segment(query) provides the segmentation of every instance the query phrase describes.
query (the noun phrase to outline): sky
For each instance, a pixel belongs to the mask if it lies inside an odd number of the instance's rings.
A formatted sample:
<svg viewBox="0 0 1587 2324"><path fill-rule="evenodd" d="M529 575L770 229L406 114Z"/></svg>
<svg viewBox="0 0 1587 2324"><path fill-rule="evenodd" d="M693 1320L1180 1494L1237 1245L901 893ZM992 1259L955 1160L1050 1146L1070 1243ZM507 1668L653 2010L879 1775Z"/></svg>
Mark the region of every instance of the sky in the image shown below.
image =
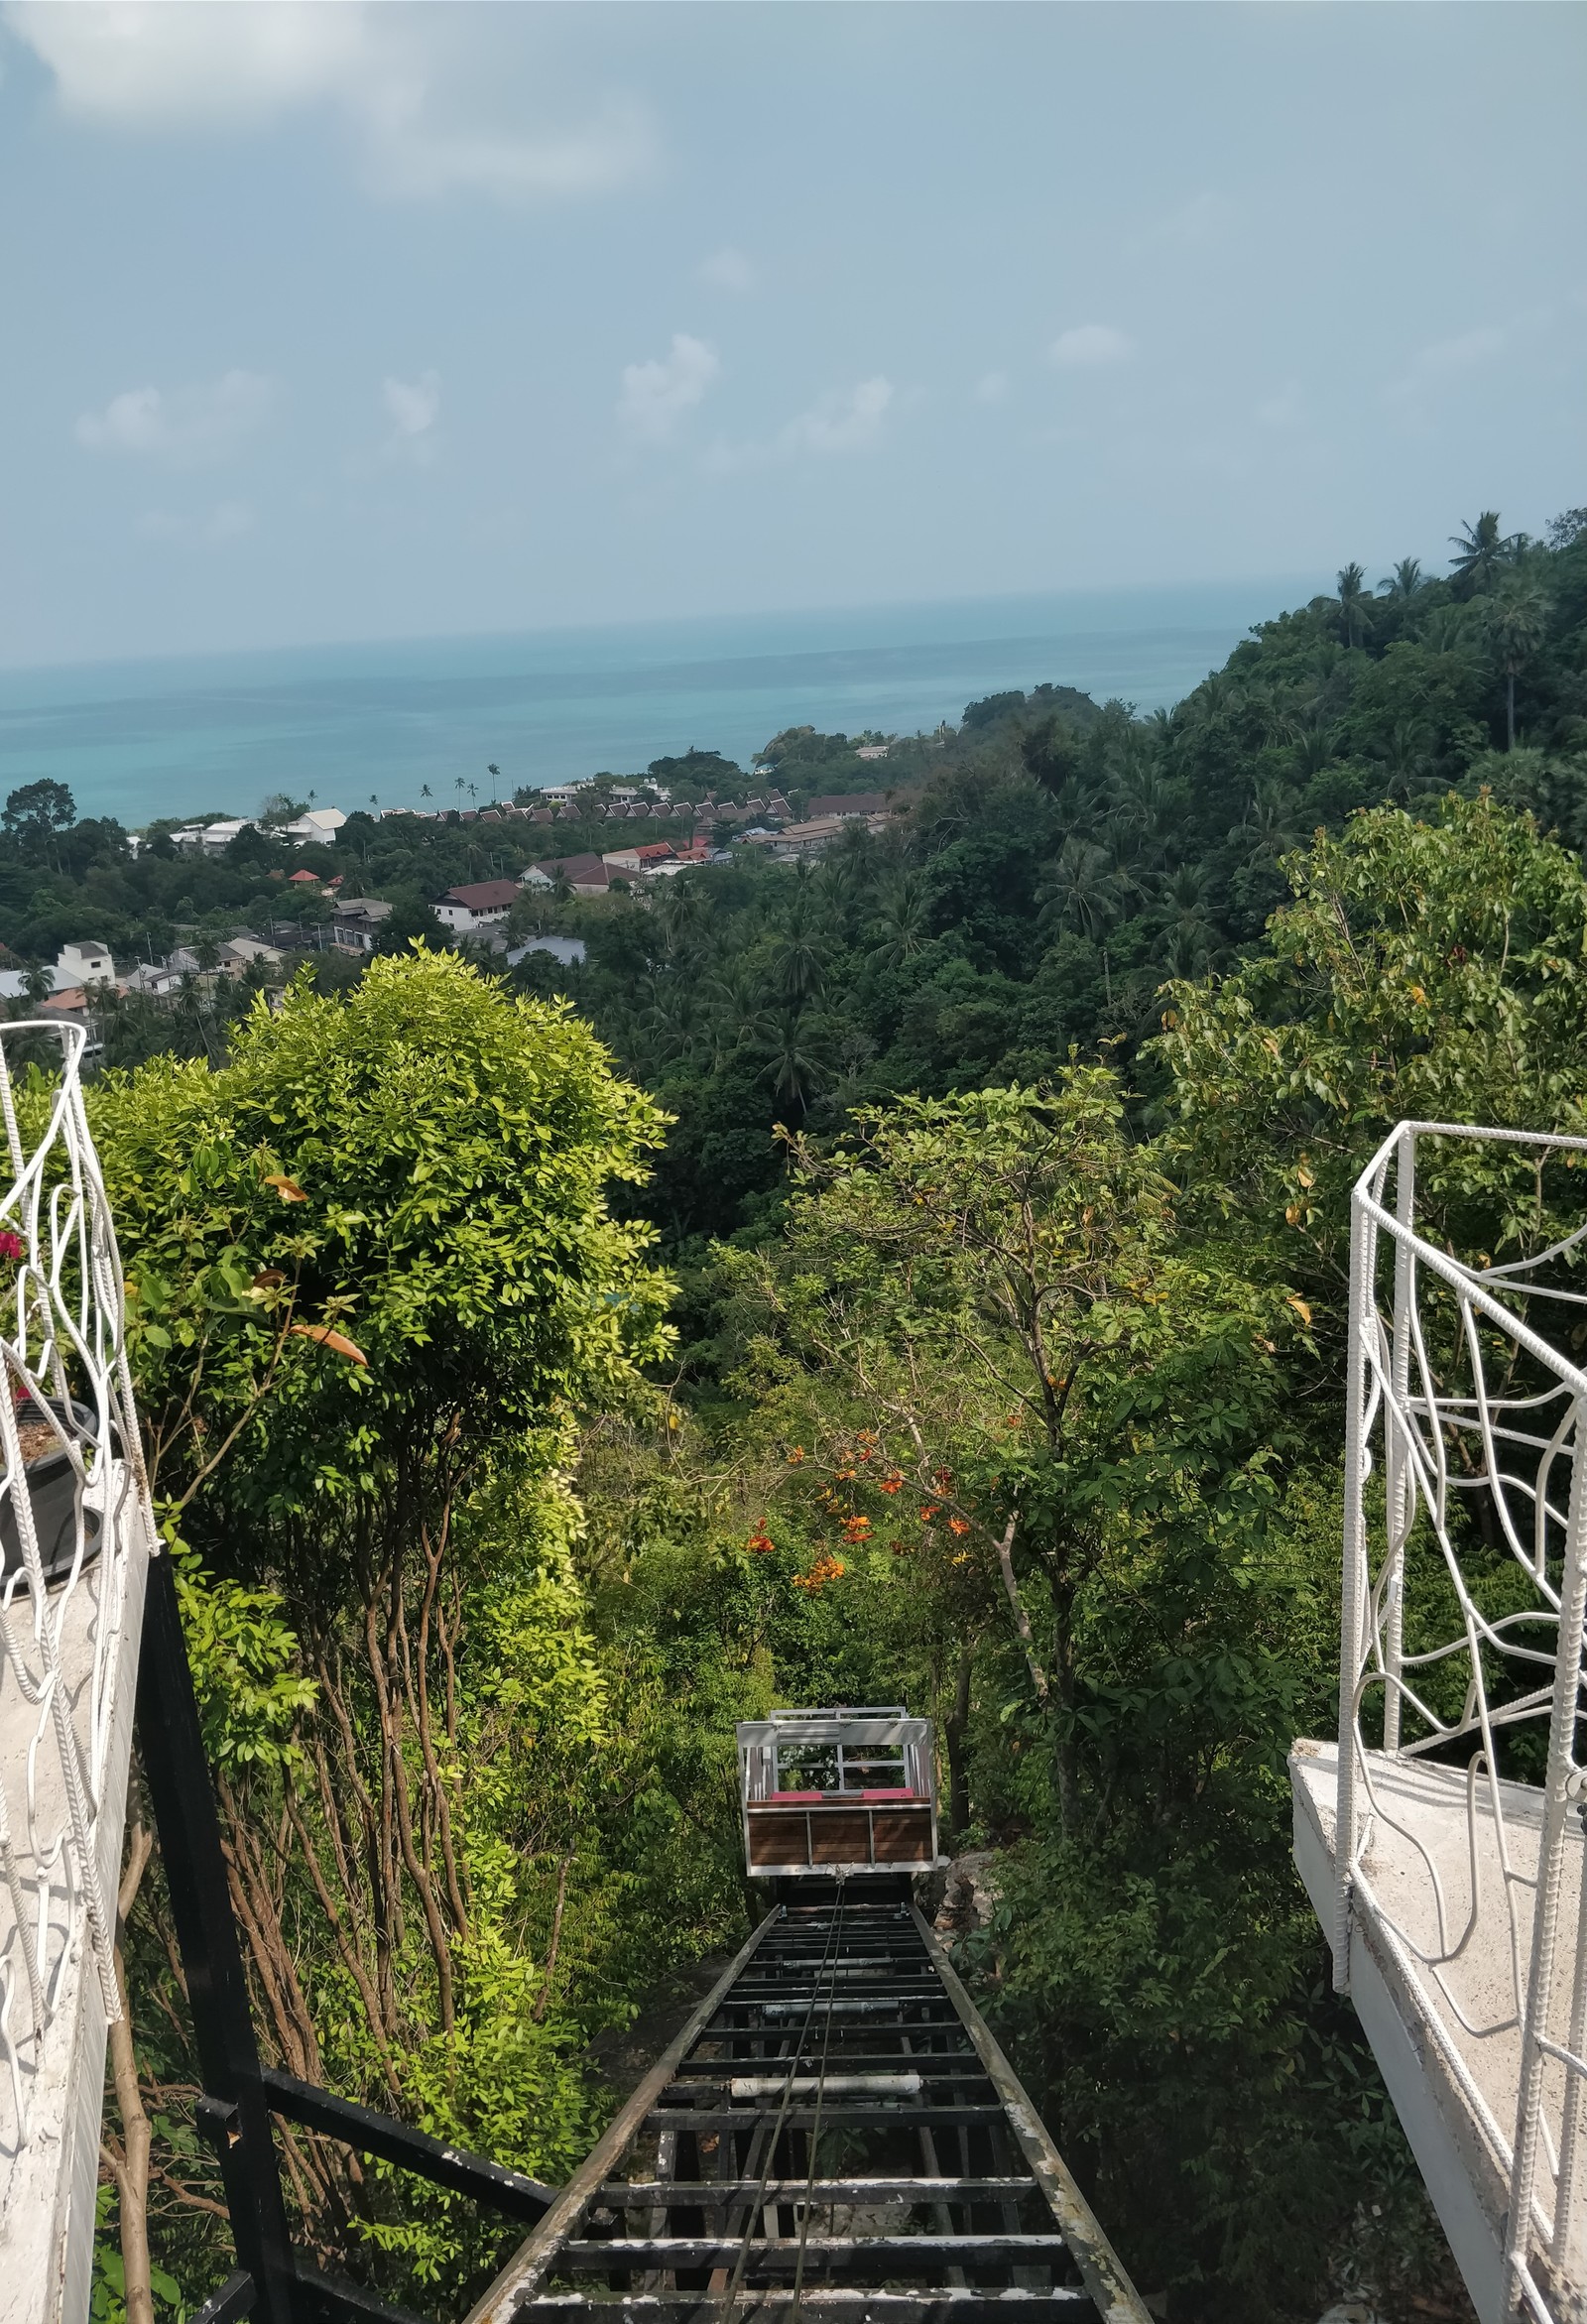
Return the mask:
<svg viewBox="0 0 1587 2324"><path fill-rule="evenodd" d="M1210 581L1443 555L1456 524L1491 506L1527 531L1587 497L1587 10L1516 0L1319 6L777 0L364 5L358 0L9 0L0 12L0 662L9 666L706 615Z"/></svg>

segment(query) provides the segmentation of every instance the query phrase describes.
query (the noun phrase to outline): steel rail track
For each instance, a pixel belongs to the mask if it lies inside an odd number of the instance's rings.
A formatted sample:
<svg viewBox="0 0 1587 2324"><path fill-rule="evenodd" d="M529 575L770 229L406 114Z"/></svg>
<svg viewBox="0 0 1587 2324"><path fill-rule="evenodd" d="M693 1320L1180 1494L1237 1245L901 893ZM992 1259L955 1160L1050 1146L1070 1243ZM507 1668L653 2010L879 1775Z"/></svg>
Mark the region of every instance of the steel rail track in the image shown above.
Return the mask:
<svg viewBox="0 0 1587 2324"><path fill-rule="evenodd" d="M468 2324L797 2324L801 2314L842 2324L942 2324L1010 2311L1025 2324L1148 2324L1147 2313L1056 2148L903 1881L789 1882L780 1900L469 2316Z"/></svg>

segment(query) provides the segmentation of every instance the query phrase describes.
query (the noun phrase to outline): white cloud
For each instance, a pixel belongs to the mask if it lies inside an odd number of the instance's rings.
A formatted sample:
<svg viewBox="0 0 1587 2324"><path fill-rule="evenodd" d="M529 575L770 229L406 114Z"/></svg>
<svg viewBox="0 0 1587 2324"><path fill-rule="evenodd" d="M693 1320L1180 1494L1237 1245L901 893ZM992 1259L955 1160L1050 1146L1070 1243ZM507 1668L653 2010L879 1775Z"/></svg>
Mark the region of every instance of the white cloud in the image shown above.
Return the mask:
<svg viewBox="0 0 1587 2324"><path fill-rule="evenodd" d="M669 357L626 366L622 375L622 394L618 408L620 419L633 435L650 443L668 440L683 415L700 404L720 370L720 359L714 347L681 331L672 335Z"/></svg>
<svg viewBox="0 0 1587 2324"><path fill-rule="evenodd" d="M1478 326L1464 333L1424 346L1413 358L1406 372L1384 388L1385 400L1394 403L1411 403L1446 379L1477 368L1502 352L1506 343L1507 331L1493 326Z"/></svg>
<svg viewBox="0 0 1587 2324"><path fill-rule="evenodd" d="M382 384L382 399L390 428L386 445L387 455L425 464L433 456L433 431L441 408L439 375L431 368L411 383L389 376Z"/></svg>
<svg viewBox="0 0 1587 2324"><path fill-rule="evenodd" d="M708 472L723 475L790 460L804 451L823 455L853 453L869 447L880 438L884 419L896 397L891 381L878 374L846 390L828 390L810 408L786 424L769 443L713 444L702 460Z"/></svg>
<svg viewBox="0 0 1587 2324"><path fill-rule="evenodd" d="M197 545L220 545L243 538L254 529L257 514L249 503L227 499L200 516L181 515L162 508L149 509L138 519L138 530L147 538Z"/></svg>
<svg viewBox="0 0 1587 2324"><path fill-rule="evenodd" d="M712 287L738 294L746 293L757 287L758 277L754 263L740 250L733 246L726 246L707 257L698 268L700 279Z"/></svg>
<svg viewBox="0 0 1587 2324"><path fill-rule="evenodd" d="M1239 213L1235 204L1225 196L1211 191L1203 191L1181 205L1165 218L1158 230L1157 238L1189 248L1205 247L1224 238L1238 218Z"/></svg>
<svg viewBox="0 0 1587 2324"><path fill-rule="evenodd" d="M168 393L151 385L122 392L100 411L81 414L75 428L76 439L88 450L148 457L178 468L202 466L225 459L267 421L278 397L274 381L261 375L235 368L213 383L194 383Z"/></svg>
<svg viewBox="0 0 1587 2324"><path fill-rule="evenodd" d="M1256 419L1264 427L1281 431L1293 429L1301 425L1305 417L1303 394L1298 380L1290 380L1280 393L1259 403L1255 410Z"/></svg>
<svg viewBox="0 0 1587 2324"><path fill-rule="evenodd" d="M1134 351L1133 342L1121 331L1110 325L1093 322L1070 327L1054 340L1049 350L1049 360L1058 368L1092 368L1114 364L1127 359Z"/></svg>
<svg viewBox="0 0 1587 2324"><path fill-rule="evenodd" d="M5 0L0 21L51 69L61 108L80 119L138 130L232 130L261 125L292 109L321 105L339 113L352 129L372 189L393 196L422 197L468 189L506 199L591 193L624 183L648 164L655 144L649 116L634 100L609 95L573 126L524 128L521 109L509 126L481 117L477 94L452 95L443 84L448 21L421 11L371 6L357 0L270 0L270 4L172 5L169 0Z"/></svg>
<svg viewBox="0 0 1587 2324"><path fill-rule="evenodd" d="M878 374L845 391L828 391L808 411L798 416L779 434L779 447L786 453L803 448L822 453L847 452L864 448L876 440L895 391L887 378Z"/></svg>
<svg viewBox="0 0 1587 2324"><path fill-rule="evenodd" d="M1001 370L991 370L981 376L977 381L972 392L975 402L994 406L1006 400L1009 390L1009 381L1007 373Z"/></svg>

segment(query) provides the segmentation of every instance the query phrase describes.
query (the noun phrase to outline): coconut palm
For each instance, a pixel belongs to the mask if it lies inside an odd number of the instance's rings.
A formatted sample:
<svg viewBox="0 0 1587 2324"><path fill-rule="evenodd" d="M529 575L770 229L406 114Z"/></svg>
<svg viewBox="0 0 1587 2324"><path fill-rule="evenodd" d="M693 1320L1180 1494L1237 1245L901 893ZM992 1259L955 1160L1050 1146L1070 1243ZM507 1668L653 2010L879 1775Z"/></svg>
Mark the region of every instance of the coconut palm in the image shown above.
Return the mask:
<svg viewBox="0 0 1587 2324"><path fill-rule="evenodd" d="M1404 801L1428 788L1431 781L1432 734L1424 721L1412 718L1396 721L1389 733L1375 745L1374 754L1389 769L1389 796Z"/></svg>
<svg viewBox="0 0 1587 2324"><path fill-rule="evenodd" d="M1502 534L1499 512L1489 511L1480 514L1474 525L1463 525L1460 534L1448 538L1456 552L1449 561L1456 584L1466 595L1483 594L1492 588L1501 570L1514 557L1515 542Z"/></svg>
<svg viewBox="0 0 1587 2324"><path fill-rule="evenodd" d="M923 876L918 870L907 870L888 882L880 893L876 925L880 938L879 950L886 963L896 966L914 957L922 947L927 934L928 909Z"/></svg>
<svg viewBox="0 0 1587 2324"><path fill-rule="evenodd" d="M1078 928L1095 939L1117 915L1119 895L1106 852L1102 848L1073 835L1067 839L1044 881L1045 898L1041 915L1043 922Z"/></svg>
<svg viewBox="0 0 1587 2324"><path fill-rule="evenodd" d="M1491 628L1507 680L1507 750L1514 751L1516 738L1515 689L1517 674L1539 649L1546 635L1550 606L1547 596L1536 583L1519 576L1494 599Z"/></svg>
<svg viewBox="0 0 1587 2324"><path fill-rule="evenodd" d="M1305 843L1303 804L1299 793L1284 784L1259 781L1239 833L1249 843L1250 860L1276 860Z"/></svg>
<svg viewBox="0 0 1587 2324"><path fill-rule="evenodd" d="M774 1093L796 1117L802 1117L828 1064L827 1046L812 1013L796 1005L777 1012L763 1038L766 1078L770 1079Z"/></svg>
<svg viewBox="0 0 1587 2324"><path fill-rule="evenodd" d="M1308 782L1337 757L1337 734L1334 725L1313 715L1310 719L1297 723L1290 751L1290 763L1302 780Z"/></svg>
<svg viewBox="0 0 1587 2324"><path fill-rule="evenodd" d="M1341 627L1347 647L1353 648L1359 645L1365 632L1371 627L1371 597L1366 588L1364 567L1358 562L1353 561L1339 571L1337 577Z"/></svg>
<svg viewBox="0 0 1587 2324"><path fill-rule="evenodd" d="M1395 602L1406 603L1415 597L1423 585L1423 575L1419 558L1409 557L1398 561L1390 575L1381 580L1378 586L1380 594Z"/></svg>

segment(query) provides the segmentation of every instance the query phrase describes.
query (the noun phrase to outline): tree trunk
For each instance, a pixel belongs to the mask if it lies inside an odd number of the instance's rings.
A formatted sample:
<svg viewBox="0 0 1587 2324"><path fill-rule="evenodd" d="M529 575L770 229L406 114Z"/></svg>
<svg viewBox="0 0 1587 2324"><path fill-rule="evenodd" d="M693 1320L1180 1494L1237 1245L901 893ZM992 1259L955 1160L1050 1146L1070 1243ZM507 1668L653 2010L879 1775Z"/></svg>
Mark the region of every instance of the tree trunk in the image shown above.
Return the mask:
<svg viewBox="0 0 1587 2324"><path fill-rule="evenodd" d="M120 2020L109 2027L110 2060L122 2133L122 2152L117 2156L106 2143L100 2148L116 2185L126 2324L154 2324L148 2218L148 2201L152 2132L141 2094L120 1933L136 1897L153 1849L153 1833L139 1818L130 1828L127 1861L117 1896L117 1938L114 1950L114 1972L121 2008Z"/></svg>
<svg viewBox="0 0 1587 2324"><path fill-rule="evenodd" d="M1507 674L1507 749L1513 753L1515 746L1515 693L1516 673L1511 670Z"/></svg>
<svg viewBox="0 0 1587 2324"><path fill-rule="evenodd" d="M957 1667L952 1708L944 1724L944 1737L949 1773L949 1836L956 1839L967 1829L970 1819L967 1759L965 1745L970 1706L970 1692L975 1641L971 1639L961 1649Z"/></svg>

